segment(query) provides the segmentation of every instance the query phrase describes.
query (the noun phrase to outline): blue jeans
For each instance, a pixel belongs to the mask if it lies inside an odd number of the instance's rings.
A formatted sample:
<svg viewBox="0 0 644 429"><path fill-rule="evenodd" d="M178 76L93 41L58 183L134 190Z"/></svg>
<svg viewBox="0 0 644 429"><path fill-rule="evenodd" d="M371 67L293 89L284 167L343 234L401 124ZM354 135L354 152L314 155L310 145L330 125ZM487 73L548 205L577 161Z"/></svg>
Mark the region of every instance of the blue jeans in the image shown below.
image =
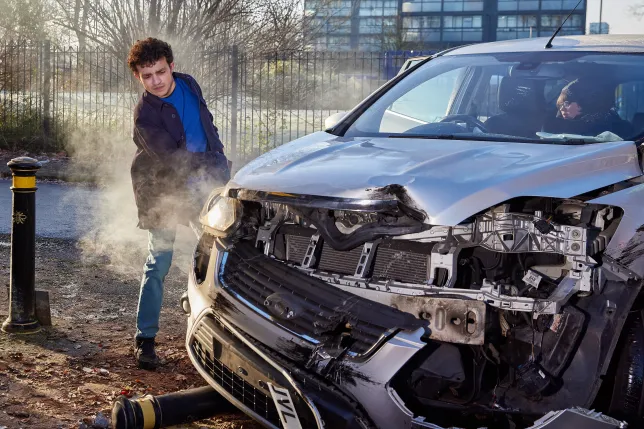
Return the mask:
<svg viewBox="0 0 644 429"><path fill-rule="evenodd" d="M137 325L136 338L154 338L159 330L159 319L163 298L164 280L171 266L176 230L172 229L152 229L148 231L148 247L149 253L144 266L144 270L140 288L140 292L137 313Z"/></svg>

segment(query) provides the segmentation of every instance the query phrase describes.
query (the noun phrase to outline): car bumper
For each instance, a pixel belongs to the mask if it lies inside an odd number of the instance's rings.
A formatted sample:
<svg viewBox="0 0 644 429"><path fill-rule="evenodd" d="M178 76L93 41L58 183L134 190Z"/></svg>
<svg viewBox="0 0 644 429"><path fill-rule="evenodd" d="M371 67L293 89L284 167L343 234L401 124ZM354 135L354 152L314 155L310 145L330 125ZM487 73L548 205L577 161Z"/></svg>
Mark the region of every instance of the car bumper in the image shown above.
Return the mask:
<svg viewBox="0 0 644 429"><path fill-rule="evenodd" d="M394 336L363 362L348 364L346 371L330 380L306 370L301 363L295 363L292 359L298 350L310 350L315 345L273 322L272 318L228 291L220 282L219 275L225 253L213 249L205 282L198 285L192 267L189 278L188 297L190 311L186 341L186 346L191 362L208 383L237 407L267 427L282 427L267 386L269 382L289 390L294 401L303 427L357 428L370 426L406 428L419 427L440 429L441 427L415 419L410 411L406 409L388 382L408 359L426 344L419 340L424 331L419 330L412 335L400 334Z"/></svg>
<svg viewBox="0 0 644 429"><path fill-rule="evenodd" d="M297 358L298 350L311 350L315 345L310 338L304 338L280 325L278 321L225 287L218 278L227 253L213 249L205 282L198 284L194 275L194 267L190 271L188 293L189 311L186 347L193 365L209 384L238 408L265 426L271 428L358 428L365 427L427 428L442 429L424 420L431 418L414 416L391 386L392 377L427 343L421 340L423 329L413 332L401 332L391 337L365 358L348 362L343 373L332 377L320 375L307 369ZM271 386L288 390L298 421L296 425L289 425L290 421L271 394ZM559 428L556 419L552 419L537 427Z"/></svg>

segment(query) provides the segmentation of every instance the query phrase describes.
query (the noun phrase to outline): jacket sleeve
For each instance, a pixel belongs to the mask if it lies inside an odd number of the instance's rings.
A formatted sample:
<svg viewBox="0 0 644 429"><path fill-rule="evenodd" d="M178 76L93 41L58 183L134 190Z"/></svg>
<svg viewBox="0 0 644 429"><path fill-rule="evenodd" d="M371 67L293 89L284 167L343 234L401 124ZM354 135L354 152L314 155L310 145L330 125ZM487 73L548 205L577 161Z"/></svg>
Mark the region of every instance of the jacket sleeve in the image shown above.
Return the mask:
<svg viewBox="0 0 644 429"><path fill-rule="evenodd" d="M143 150L152 158L158 161L167 167L175 171L179 176L186 176L192 172L202 169L206 171L221 182L225 182L229 180L230 176L227 160L224 154L220 152L203 152L197 153L188 151L184 148L179 148L174 140L168 132L162 127L156 124L146 122L139 119L135 121L134 134L134 139Z"/></svg>

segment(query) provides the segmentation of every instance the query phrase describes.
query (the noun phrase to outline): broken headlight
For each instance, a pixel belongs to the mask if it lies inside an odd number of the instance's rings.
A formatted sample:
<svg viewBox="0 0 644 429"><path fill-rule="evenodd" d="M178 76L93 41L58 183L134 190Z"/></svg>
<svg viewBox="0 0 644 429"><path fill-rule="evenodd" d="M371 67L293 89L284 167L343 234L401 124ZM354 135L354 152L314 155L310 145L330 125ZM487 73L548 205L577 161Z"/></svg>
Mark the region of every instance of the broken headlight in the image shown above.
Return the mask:
<svg viewBox="0 0 644 429"><path fill-rule="evenodd" d="M215 190L208 199L200 215L200 222L208 233L218 237L224 237L230 235L237 227L241 218L241 213L242 207L239 200L221 195L221 190Z"/></svg>

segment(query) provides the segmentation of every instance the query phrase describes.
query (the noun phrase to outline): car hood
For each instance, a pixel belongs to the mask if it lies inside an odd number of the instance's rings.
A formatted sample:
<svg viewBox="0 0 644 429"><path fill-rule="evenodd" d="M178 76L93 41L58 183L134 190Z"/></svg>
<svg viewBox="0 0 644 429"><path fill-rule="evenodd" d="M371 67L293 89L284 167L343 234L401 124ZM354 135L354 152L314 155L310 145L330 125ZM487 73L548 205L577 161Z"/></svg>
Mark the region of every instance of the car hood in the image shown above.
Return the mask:
<svg viewBox="0 0 644 429"><path fill-rule="evenodd" d="M260 191L357 199L385 199L389 193L400 199L403 195L406 201L426 214L426 223L437 225L456 225L472 215L509 199L522 196L546 196L560 198L568 198L625 180L642 175L635 144L631 142L615 142L580 145L566 145L450 140L383 138L350 138L338 137L325 132L317 132L284 145L255 159L242 168L228 184L228 189L246 189Z"/></svg>

